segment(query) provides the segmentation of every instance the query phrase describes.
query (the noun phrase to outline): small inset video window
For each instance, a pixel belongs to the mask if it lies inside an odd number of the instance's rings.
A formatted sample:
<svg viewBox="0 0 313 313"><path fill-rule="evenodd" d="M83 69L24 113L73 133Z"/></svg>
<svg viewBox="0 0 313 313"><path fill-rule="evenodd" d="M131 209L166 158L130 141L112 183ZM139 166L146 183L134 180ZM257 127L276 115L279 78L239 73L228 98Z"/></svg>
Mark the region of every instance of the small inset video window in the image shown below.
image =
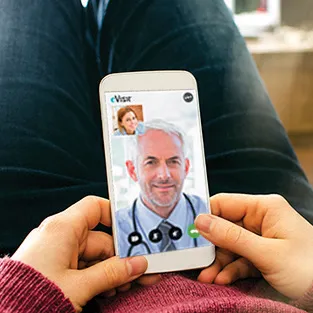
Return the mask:
<svg viewBox="0 0 313 313"><path fill-rule="evenodd" d="M142 105L129 105L125 106L118 106L112 108L113 112L113 135L116 136L135 135L139 135L144 133L144 123L143 110Z"/></svg>

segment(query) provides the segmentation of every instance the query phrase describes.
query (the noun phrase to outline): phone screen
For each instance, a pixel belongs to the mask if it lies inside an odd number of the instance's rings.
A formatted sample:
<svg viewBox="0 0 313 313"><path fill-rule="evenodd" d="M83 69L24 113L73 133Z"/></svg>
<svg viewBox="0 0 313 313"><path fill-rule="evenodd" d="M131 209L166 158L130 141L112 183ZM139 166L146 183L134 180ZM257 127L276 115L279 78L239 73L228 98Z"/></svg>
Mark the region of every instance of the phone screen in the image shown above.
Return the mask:
<svg viewBox="0 0 313 313"><path fill-rule="evenodd" d="M161 253L206 246L211 244L201 236L194 226L194 219L199 213L209 213L208 188L204 156L199 108L196 90L176 90L172 91L105 92L107 127L109 134L109 154L111 166L110 170L111 184L110 192L111 204L115 218L115 233L117 237L118 253L120 257Z"/></svg>

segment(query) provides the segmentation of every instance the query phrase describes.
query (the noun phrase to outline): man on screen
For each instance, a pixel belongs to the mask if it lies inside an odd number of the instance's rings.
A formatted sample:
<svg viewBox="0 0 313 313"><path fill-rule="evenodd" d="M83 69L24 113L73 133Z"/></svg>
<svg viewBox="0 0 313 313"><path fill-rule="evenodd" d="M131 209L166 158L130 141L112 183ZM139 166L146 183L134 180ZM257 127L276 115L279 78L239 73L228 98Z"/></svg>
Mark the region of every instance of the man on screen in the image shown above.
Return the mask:
<svg viewBox="0 0 313 313"><path fill-rule="evenodd" d="M175 125L161 120L156 120L145 124L145 133L138 136L134 147L136 152L132 160L126 161L127 171L133 181L139 184L140 194L129 208L118 210L116 214L116 221L118 238L119 254L122 257L133 255L156 253L203 246L210 243L200 236L193 224L195 218L198 214L208 212L208 205L196 195L187 195L182 192L185 179L189 172L190 161L186 156L186 142L183 134Z"/></svg>

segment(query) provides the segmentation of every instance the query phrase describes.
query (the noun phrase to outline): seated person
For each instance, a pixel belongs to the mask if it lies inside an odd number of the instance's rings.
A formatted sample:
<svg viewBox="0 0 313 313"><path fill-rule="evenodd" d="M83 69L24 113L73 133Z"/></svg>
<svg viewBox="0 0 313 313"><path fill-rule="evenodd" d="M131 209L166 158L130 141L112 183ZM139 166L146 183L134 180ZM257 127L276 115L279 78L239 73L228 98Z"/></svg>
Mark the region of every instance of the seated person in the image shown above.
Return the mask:
<svg viewBox="0 0 313 313"><path fill-rule="evenodd" d="M119 312L175 311L186 312L221 310L227 307L227 311L275 311L300 312L297 308L280 303L306 296L304 291L283 278L302 268L305 275L296 275L302 280L306 276L310 279L311 256L301 254L304 250L309 253L310 235L304 238L302 232L294 239L286 240L286 234L294 234L313 221L313 191L304 174L258 74L255 65L224 1L164 0L110 0L97 17L105 16L95 35L89 33L94 10L84 11L79 1L2 0L0 14L1 38L0 69L0 126L0 248L1 254L13 254L29 232L38 226L46 217L60 212L90 194L108 199L108 193L98 97L99 80L108 73L147 70L188 70L197 78L206 162L211 196L222 192L282 195L308 222L293 223L296 213L289 207L280 203L271 209L272 215L281 214L287 218L290 229L277 233L279 240L275 240L268 255L261 249L257 254L261 261L266 261L265 257L273 256L278 243L283 243L283 252L278 261L283 266L292 255L295 266L289 267L274 281L276 271L272 272L270 264L257 262L249 253L254 245L245 239L245 252L233 247L235 255L229 252L230 247L217 239L213 242L220 245L215 263L201 273L193 272L163 275L159 285L135 289L108 300L98 299L100 308L92 311ZM66 230L73 234L73 223L62 216L48 226L48 231L34 231L30 251L24 246L14 258L32 266L58 285L79 311L95 294L105 291L112 295L117 285L120 291L130 288L130 282L144 272L146 264L141 256L135 257L134 271L127 258L119 260L113 256L112 239L108 234L101 233L101 244L91 251L78 245L77 237L69 236ZM32 312L46 311L47 305L53 301L52 310L59 311L58 304L68 302L59 290L27 267L25 275L14 271L22 269L12 259L0 266L9 283L1 286L1 296L9 295L0 303L22 312L20 307L6 301L31 299L25 306L46 304L43 310L35 308ZM253 205L252 217L266 216L260 206ZM282 294L278 294L261 278L247 279L261 274ZM231 217L235 223L244 223L242 211L232 210L241 214ZM32 284L24 289L18 284L22 277ZM278 288L279 283L296 290L297 294ZM111 265L104 268L102 263L95 267L89 266L104 259ZM105 227L101 228L109 232L109 220L103 215ZM100 212L88 227L100 222ZM80 207L75 206L70 215L76 217ZM79 218L80 224L87 233L85 219ZM268 246L268 238L261 238L264 247ZM215 284L228 284L241 279L230 286L218 286ZM37 290L45 299L39 302ZM247 205L239 200L238 209ZM203 230L201 235L213 241ZM41 267L49 263L48 272ZM48 257L35 257L35 252ZM216 214L222 209L217 205ZM306 278L305 289L309 288Z"/></svg>

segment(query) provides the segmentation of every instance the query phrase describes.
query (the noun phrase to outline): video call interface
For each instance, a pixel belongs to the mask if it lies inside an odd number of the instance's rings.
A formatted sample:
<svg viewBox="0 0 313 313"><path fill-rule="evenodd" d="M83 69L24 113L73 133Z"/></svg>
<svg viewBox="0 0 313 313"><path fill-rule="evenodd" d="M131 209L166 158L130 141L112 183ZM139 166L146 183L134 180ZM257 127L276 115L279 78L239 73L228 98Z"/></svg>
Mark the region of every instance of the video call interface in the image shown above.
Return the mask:
<svg viewBox="0 0 313 313"><path fill-rule="evenodd" d="M121 257L169 252L184 249L196 248L211 245L199 234L194 225L194 219L199 214L209 212L208 205L208 189L206 175L199 110L195 90L119 92L105 94L107 112L110 150L111 172L113 187L110 196L115 213L115 222L117 241L117 254Z"/></svg>

